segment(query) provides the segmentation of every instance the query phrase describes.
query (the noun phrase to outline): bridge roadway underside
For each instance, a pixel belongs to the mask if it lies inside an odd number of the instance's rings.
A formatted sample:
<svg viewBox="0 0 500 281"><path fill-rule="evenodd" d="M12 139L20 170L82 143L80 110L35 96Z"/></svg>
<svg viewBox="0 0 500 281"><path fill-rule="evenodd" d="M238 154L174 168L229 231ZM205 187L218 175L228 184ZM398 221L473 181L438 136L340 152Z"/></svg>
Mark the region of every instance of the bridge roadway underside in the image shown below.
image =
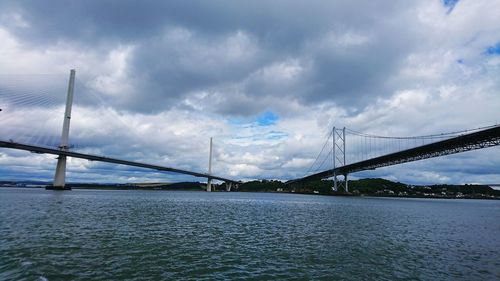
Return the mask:
<svg viewBox="0 0 500 281"><path fill-rule="evenodd" d="M75 158L86 159L91 161L95 161L104 162L150 169L167 172L171 172L176 173L185 174L197 177L208 178L212 179L219 180L230 183L240 183L236 181L217 176L210 175L203 173L194 172L186 170L179 169L155 165L119 159L93 155L55 149L12 142L0 141L0 147L3 147L12 149L23 150L41 154L46 154L61 155Z"/></svg>
<svg viewBox="0 0 500 281"><path fill-rule="evenodd" d="M409 149L389 154L366 160L339 167L335 169L335 175L344 175L365 170L373 170L377 168L409 162L436 157L490 147L500 145L500 126L496 126L488 129L468 134L461 135L456 137ZM330 169L322 172L307 176L302 178L289 181L288 183L292 183L322 179L334 176L334 171Z"/></svg>

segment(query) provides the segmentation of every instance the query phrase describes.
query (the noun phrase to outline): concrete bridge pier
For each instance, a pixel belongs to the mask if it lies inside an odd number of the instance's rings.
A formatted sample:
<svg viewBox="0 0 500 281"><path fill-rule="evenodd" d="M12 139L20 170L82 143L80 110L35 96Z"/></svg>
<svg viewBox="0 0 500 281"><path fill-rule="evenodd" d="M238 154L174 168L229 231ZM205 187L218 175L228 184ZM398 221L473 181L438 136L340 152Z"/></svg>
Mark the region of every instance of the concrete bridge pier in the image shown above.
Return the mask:
<svg viewBox="0 0 500 281"><path fill-rule="evenodd" d="M345 190L346 194L347 193L349 192L348 183L348 174L346 174L348 173L344 174Z"/></svg>
<svg viewBox="0 0 500 281"><path fill-rule="evenodd" d="M234 183L228 182L225 183L226 189L227 190L225 191L230 192L233 184Z"/></svg>
<svg viewBox="0 0 500 281"><path fill-rule="evenodd" d="M210 178L208 178L206 191L209 192L213 191L212 190L212 179Z"/></svg>
<svg viewBox="0 0 500 281"><path fill-rule="evenodd" d="M337 190L338 192L337 179L336 174L334 169L333 174L333 185L332 190L336 192Z"/></svg>

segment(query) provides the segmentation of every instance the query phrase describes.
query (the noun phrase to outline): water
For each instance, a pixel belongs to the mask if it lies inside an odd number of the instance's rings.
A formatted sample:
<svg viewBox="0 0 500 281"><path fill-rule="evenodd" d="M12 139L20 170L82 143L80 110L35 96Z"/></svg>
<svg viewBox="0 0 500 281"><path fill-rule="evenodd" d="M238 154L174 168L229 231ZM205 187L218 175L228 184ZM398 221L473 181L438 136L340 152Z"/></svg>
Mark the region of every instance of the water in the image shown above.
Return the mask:
<svg viewBox="0 0 500 281"><path fill-rule="evenodd" d="M259 193L216 193L161 191L115 191L77 190L61 192L30 189L0 188L0 280L157 280L180 279L206 280L221 279L302 279L391 280L402 279L445 280L485 280L500 279L500 201L416 199L358 198Z"/></svg>

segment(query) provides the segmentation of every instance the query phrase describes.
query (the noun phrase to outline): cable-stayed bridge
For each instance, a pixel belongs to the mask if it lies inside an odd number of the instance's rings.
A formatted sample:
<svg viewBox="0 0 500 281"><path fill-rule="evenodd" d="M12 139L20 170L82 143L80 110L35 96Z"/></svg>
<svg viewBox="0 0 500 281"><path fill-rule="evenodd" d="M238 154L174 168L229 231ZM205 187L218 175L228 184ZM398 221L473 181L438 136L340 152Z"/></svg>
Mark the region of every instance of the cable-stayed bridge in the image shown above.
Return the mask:
<svg viewBox="0 0 500 281"><path fill-rule="evenodd" d="M17 91L15 87L9 87L8 83L0 84L0 100L4 104L0 104L0 115L2 121L8 120L11 128L1 128L0 135L0 147L11 149L28 151L33 153L57 155L58 159L52 189L71 189L65 185L66 172L66 163L67 157L83 159L91 161L109 163L155 170L157 171L181 174L208 179L207 191L211 191L211 183L213 179L225 182L228 192L233 186L237 187L238 181L221 176L211 174L212 142L210 138L210 151L208 173L193 171L186 169L176 168L113 157L104 156L90 153L85 153L73 151L74 146L69 143L69 130L72 112L76 72L71 69L65 106L62 133L60 140L57 136L48 134L47 124L53 122L47 114L54 107L59 110L60 101L50 97L50 93L37 89L33 92L28 85L23 91ZM32 121L40 121L34 119L47 118L44 123L36 122L40 125L34 127L29 125L30 116L34 117ZM17 86L26 82L18 83L15 78L8 81ZM104 123L106 118L103 118Z"/></svg>

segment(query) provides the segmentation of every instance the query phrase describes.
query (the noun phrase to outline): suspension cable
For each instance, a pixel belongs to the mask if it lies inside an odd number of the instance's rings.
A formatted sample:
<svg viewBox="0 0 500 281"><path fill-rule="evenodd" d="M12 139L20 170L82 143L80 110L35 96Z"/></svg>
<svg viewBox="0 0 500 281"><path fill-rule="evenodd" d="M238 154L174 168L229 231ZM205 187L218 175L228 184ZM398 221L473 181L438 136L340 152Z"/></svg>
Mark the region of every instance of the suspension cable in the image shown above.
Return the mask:
<svg viewBox="0 0 500 281"><path fill-rule="evenodd" d="M345 128L347 129L345 130L354 135L365 137L373 138L388 139L420 139L441 138L445 138L455 136L474 131L477 131L491 128L499 126L500 125L492 125L488 126L482 127L477 128L451 132L436 134L416 136L400 137L402 136L388 136L374 135L361 132Z"/></svg>

